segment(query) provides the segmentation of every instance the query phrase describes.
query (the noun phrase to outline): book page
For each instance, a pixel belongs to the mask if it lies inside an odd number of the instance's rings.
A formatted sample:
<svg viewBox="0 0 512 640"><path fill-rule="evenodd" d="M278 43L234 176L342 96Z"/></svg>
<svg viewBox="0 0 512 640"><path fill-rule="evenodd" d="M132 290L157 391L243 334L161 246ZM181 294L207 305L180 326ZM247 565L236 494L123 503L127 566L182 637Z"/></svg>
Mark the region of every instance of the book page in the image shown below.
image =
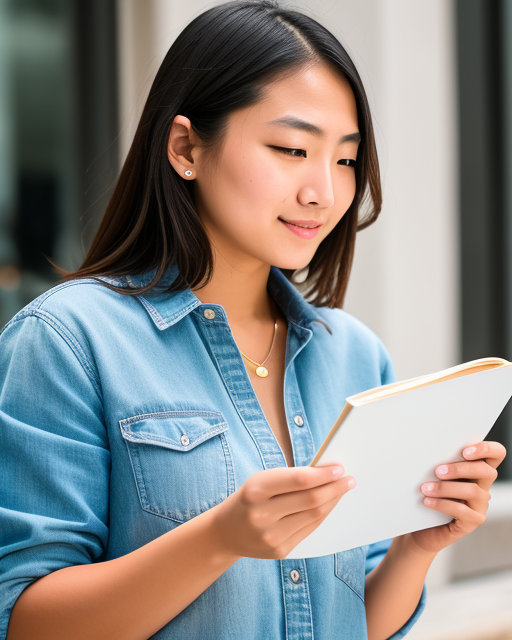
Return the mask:
<svg viewBox="0 0 512 640"><path fill-rule="evenodd" d="M434 471L438 465L463 460L462 448L483 441L512 394L512 366L498 366L473 373L420 387L357 406L346 405L339 428L329 433L329 442L322 445L312 465L343 464L346 475L353 475L357 483L356 487L344 495L322 523L290 552L286 558L304 558L322 556L362 546L418 530L448 523L452 517L424 506L420 486L425 481L439 481Z"/></svg>
<svg viewBox="0 0 512 640"><path fill-rule="evenodd" d="M485 358L472 361L432 374L417 377L368 390L347 398L347 402L355 406L359 405L392 395L430 384L434 384L446 380L475 373L486 370L504 366L511 366L512 363L500 358Z"/></svg>

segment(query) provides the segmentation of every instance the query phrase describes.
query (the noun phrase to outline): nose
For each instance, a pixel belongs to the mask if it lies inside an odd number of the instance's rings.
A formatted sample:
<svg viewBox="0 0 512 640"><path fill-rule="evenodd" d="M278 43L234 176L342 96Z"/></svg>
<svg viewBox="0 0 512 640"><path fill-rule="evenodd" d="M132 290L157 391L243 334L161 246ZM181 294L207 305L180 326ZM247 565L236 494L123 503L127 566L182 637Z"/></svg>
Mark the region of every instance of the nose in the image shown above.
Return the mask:
<svg viewBox="0 0 512 640"><path fill-rule="evenodd" d="M320 208L328 208L334 206L334 196L333 187L330 169L327 168L322 171L311 172L306 178L298 193L298 199L301 205L316 205Z"/></svg>

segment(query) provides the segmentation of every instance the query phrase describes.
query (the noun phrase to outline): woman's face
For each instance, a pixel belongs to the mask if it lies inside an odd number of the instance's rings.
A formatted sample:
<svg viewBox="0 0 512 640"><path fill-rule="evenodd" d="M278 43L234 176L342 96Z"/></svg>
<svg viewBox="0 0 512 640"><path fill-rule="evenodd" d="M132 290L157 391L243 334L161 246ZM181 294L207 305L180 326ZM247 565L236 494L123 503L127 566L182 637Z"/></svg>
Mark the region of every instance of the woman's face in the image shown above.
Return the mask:
<svg viewBox="0 0 512 640"><path fill-rule="evenodd" d="M269 85L266 97L256 105L233 112L229 119L227 133L220 155L213 162L215 166L202 171L199 157L195 174L195 194L196 206L214 246L233 268L250 268L261 263L294 270L308 265L321 241L330 233L346 212L353 200L356 188L354 162L347 164L347 160L356 161L359 137L356 102L348 81L325 66L315 66ZM285 224L282 220L320 226L312 231ZM294 118L308 124L297 128ZM272 122L286 118L283 123Z"/></svg>

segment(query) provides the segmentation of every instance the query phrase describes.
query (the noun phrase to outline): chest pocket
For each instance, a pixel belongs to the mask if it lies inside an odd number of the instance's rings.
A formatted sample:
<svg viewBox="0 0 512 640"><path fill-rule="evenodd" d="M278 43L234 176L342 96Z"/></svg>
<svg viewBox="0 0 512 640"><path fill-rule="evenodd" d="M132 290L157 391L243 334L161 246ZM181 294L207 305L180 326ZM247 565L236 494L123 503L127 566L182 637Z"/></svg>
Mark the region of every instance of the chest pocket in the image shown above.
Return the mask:
<svg viewBox="0 0 512 640"><path fill-rule="evenodd" d="M334 570L336 577L340 579L364 601L365 573L366 559L366 555L369 545L356 548L334 554Z"/></svg>
<svg viewBox="0 0 512 640"><path fill-rule="evenodd" d="M119 421L121 433L126 443L142 508L150 513L182 523L217 505L227 498L235 489L233 464L226 436L229 427L221 413L209 411L190 410L186 411L168 411L139 415Z"/></svg>

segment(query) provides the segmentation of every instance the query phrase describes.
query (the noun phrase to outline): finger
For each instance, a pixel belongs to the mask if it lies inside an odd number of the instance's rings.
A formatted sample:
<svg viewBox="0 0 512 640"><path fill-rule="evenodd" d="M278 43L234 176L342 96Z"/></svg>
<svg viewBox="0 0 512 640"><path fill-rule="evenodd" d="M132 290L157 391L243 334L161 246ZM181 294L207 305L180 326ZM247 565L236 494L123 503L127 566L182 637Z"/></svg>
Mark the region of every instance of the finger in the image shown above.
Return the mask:
<svg viewBox="0 0 512 640"><path fill-rule="evenodd" d="M351 476L345 476L336 481L305 490L295 492L291 492L273 497L268 501L269 515L275 519L284 518L291 514L298 513L304 511L312 511L313 515L317 512L320 515L323 505L329 503L333 500L338 500L356 485L355 479Z"/></svg>
<svg viewBox="0 0 512 640"><path fill-rule="evenodd" d="M496 468L502 463L507 453L506 448L501 443L492 441L484 441L466 448L462 451L463 457L467 460L485 460L489 466Z"/></svg>
<svg viewBox="0 0 512 640"><path fill-rule="evenodd" d="M459 526L467 532L474 530L478 526L484 523L486 519L486 515L472 509L467 505L463 503L446 499L427 497L423 498L423 504L427 507L451 516L459 521Z"/></svg>
<svg viewBox="0 0 512 640"><path fill-rule="evenodd" d="M315 522L310 522L305 526L300 529L290 536L282 545L283 553L279 555L280 558L284 558L303 540L318 527L321 521L313 521Z"/></svg>
<svg viewBox="0 0 512 640"><path fill-rule="evenodd" d="M495 480L498 474L497 470L489 465L483 460L470 461L465 461L441 465L435 469L437 477L443 480L468 479L477 481L479 486L488 491L492 484Z"/></svg>
<svg viewBox="0 0 512 640"><path fill-rule="evenodd" d="M430 497L465 501L470 508L483 513L487 512L490 497L490 493L482 488L475 482L445 481L439 482L428 482L423 484L421 488L423 494Z"/></svg>
<svg viewBox="0 0 512 640"><path fill-rule="evenodd" d="M280 494L308 489L337 480L341 475L333 476L333 469L341 467L343 475L344 469L339 465L328 465L330 466L314 467L309 466L299 467L282 467L257 472L250 477L244 490L244 498L249 502L260 502Z"/></svg>
<svg viewBox="0 0 512 640"><path fill-rule="evenodd" d="M339 498L335 498L316 511L303 511L289 515L281 519L276 525L274 530L277 539L281 541L281 547L283 552L282 557L288 554L297 544L318 527L321 523L338 503Z"/></svg>

